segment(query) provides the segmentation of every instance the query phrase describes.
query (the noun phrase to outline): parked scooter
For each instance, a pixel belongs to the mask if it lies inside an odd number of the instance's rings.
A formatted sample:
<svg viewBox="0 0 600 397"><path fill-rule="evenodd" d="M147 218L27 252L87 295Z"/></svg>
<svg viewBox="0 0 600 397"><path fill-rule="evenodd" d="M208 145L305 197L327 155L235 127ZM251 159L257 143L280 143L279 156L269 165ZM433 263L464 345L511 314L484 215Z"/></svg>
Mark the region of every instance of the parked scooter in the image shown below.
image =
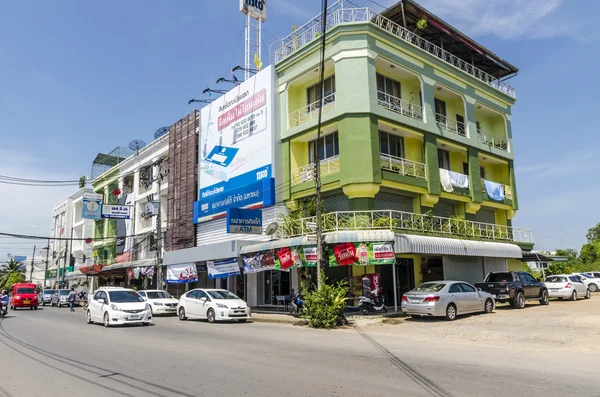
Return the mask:
<svg viewBox="0 0 600 397"><path fill-rule="evenodd" d="M304 308L302 300L299 294L300 293L295 293L293 296L291 301L289 305L289 314L296 317L300 317L302 314Z"/></svg>
<svg viewBox="0 0 600 397"><path fill-rule="evenodd" d="M359 302L358 307L362 314L366 315L377 312L381 311L387 314L387 308L385 304L385 300L383 296L380 292L376 290L371 290L371 297L359 296Z"/></svg>
<svg viewBox="0 0 600 397"><path fill-rule="evenodd" d="M5 317L7 315L8 311L8 306L6 304L2 303L0 305L0 318Z"/></svg>

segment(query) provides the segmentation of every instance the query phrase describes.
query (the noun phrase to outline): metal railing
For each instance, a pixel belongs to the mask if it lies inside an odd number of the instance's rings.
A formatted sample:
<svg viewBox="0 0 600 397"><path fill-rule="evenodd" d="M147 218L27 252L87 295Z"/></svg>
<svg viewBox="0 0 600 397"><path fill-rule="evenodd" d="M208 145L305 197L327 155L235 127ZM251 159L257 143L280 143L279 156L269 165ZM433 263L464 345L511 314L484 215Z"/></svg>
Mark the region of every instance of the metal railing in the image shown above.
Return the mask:
<svg viewBox="0 0 600 397"><path fill-rule="evenodd" d="M318 111L319 107L323 107L323 112L333 109L335 109L335 92L326 96L322 99L316 101L293 112L289 114L289 126L292 127L318 116Z"/></svg>
<svg viewBox="0 0 600 397"><path fill-rule="evenodd" d="M381 167L382 169L398 173L402 175L411 176L422 179L426 179L426 166L425 164L386 154L382 153L380 155Z"/></svg>
<svg viewBox="0 0 600 397"><path fill-rule="evenodd" d="M466 130L464 122L457 122L459 121L449 119L446 115L436 113L436 123L438 127L443 129L447 131L458 135L466 138Z"/></svg>
<svg viewBox="0 0 600 397"><path fill-rule="evenodd" d="M479 142L480 142L500 150L507 151L508 153L508 144L507 140L484 131L480 130L477 133Z"/></svg>
<svg viewBox="0 0 600 397"><path fill-rule="evenodd" d="M507 241L525 243L534 243L531 230L492 224L470 221L458 217L454 218L439 217L428 214L421 214L390 210L382 211L349 211L325 213L322 217L322 232L329 232L351 230L391 230L395 232L409 232L485 240ZM314 234L314 225L317 217L307 217L294 220L288 220L281 225L278 232L280 237L293 237Z"/></svg>
<svg viewBox="0 0 600 397"><path fill-rule="evenodd" d="M311 164L291 170L292 187L298 185L302 183L315 180L315 164L311 162ZM340 171L340 167L339 156L334 156L320 161L320 171L322 177L328 175L335 173Z"/></svg>
<svg viewBox="0 0 600 397"><path fill-rule="evenodd" d="M381 91L378 91L377 96L378 101L378 105L392 111L403 115L409 117L422 121L424 120L424 115L423 108L420 106L406 101Z"/></svg>
<svg viewBox="0 0 600 397"><path fill-rule="evenodd" d="M327 30L342 24L360 23L369 22L374 24L405 41L436 57L507 95L516 98L515 89L491 75L483 71L467 61L456 56L405 28L368 8L343 8L343 1L338 1L328 8L327 21ZM281 40L273 43L278 46L272 54L272 60L277 63L289 56L318 37L321 31L321 13L294 32Z"/></svg>
<svg viewBox="0 0 600 397"><path fill-rule="evenodd" d="M506 199L512 200L512 187L508 185L500 184L502 186L505 196ZM487 194L487 192L485 188L485 179L481 179L481 182L484 194Z"/></svg>

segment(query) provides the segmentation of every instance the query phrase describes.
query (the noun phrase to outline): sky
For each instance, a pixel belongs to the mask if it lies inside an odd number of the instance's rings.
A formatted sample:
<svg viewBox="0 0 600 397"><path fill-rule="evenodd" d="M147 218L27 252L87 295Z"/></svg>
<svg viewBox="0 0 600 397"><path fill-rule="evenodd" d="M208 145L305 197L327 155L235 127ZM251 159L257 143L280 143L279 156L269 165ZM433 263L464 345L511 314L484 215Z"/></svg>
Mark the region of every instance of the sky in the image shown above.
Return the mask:
<svg viewBox="0 0 600 397"><path fill-rule="evenodd" d="M220 77L230 78L230 68L243 63L243 15L239 12L237 0L210 1L206 0L141 0L89 2L74 0L29 0L3 2L0 22L0 175L47 180L77 179L88 172L97 152L105 153L136 138L151 142L155 129L168 126L194 109L186 101L200 97L204 87L220 88L213 83ZM595 121L600 85L595 73L600 57L600 29L592 16L600 14L600 4L590 0L420 0L421 4L520 69L519 75L508 82L516 88L518 101L511 112L520 210L513 225L532 229L537 249L580 248L585 241L586 230L600 221L600 206L596 205L600 190L596 177L600 168L598 125ZM31 187L0 184L0 231L49 236L52 207L75 191L76 187ZM263 36L263 63L269 64L268 47L275 39L290 34L292 25L301 25L319 13L321 0L270 0ZM6 254L28 254L33 244L0 238L0 262L6 261ZM379 0L384 7L393 4L394 0Z"/></svg>

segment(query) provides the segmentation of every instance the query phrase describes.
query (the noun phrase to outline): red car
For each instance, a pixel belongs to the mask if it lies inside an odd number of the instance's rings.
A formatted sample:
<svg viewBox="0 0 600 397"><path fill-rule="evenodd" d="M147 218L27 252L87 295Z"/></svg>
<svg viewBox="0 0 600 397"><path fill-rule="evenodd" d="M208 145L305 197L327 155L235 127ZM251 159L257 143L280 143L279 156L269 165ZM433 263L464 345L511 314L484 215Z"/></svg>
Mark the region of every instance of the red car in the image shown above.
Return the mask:
<svg viewBox="0 0 600 397"><path fill-rule="evenodd" d="M36 285L27 283L13 284L12 292L9 303L10 308L13 310L20 307L28 307L37 310L38 306L38 293L36 289Z"/></svg>

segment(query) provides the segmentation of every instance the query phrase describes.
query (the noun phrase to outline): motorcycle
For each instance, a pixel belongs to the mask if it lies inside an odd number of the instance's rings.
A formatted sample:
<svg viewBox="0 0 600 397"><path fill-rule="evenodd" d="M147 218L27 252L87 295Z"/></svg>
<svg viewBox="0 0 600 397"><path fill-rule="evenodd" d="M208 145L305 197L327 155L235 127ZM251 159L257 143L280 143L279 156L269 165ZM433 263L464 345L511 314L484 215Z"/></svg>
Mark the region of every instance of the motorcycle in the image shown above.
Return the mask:
<svg viewBox="0 0 600 397"><path fill-rule="evenodd" d="M377 290L373 290L371 293L371 297L361 296L359 298L359 302L358 307L362 314L366 315L377 312L381 311L387 314L387 309L383 295Z"/></svg>
<svg viewBox="0 0 600 397"><path fill-rule="evenodd" d="M0 318L6 316L8 312L8 305L1 303L0 306Z"/></svg>
<svg viewBox="0 0 600 397"><path fill-rule="evenodd" d="M297 292L292 298L288 308L289 310L289 314L296 317L300 317L302 315L303 309L304 309L302 300L299 294Z"/></svg>

